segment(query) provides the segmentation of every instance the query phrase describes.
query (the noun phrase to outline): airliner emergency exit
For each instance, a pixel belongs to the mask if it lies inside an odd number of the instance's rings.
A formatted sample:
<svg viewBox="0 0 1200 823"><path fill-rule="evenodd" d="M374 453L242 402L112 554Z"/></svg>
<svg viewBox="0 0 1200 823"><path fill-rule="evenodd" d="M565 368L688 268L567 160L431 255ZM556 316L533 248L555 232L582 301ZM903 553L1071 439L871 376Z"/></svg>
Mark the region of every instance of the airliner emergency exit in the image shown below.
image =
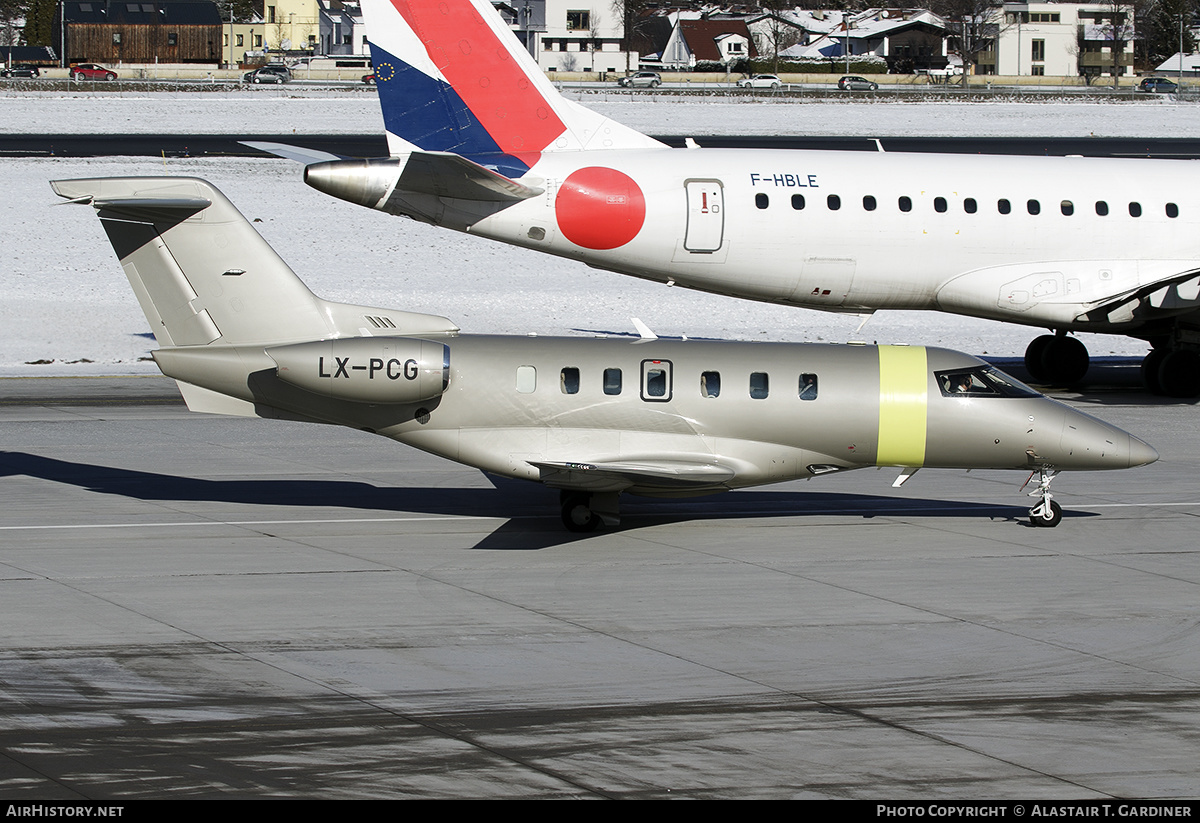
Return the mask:
<svg viewBox="0 0 1200 823"><path fill-rule="evenodd" d="M889 308L942 311L1046 328L1027 348L1026 364L1036 379L1062 385L1079 381L1089 369L1088 351L1072 332L1125 334L1147 341L1152 349L1142 364L1146 384L1154 392L1183 397L1200 396L1200 164L1166 160L974 156L782 150L673 149L560 96L487 0L363 0L391 157L364 161L334 160L307 165L304 179L317 189L354 203L655 281L744 298L861 315Z"/></svg>
<svg viewBox="0 0 1200 823"><path fill-rule="evenodd" d="M872 466L898 468L897 486L921 468L1013 469L1037 476L1031 520L1036 526L1056 526L1063 515L1048 486L1059 470L1121 469L1153 462L1158 456L1144 441L1037 393L971 355L927 347L749 343L623 338L558 338L464 335L445 317L326 301L312 294L222 193L202 179L164 177L63 180L52 183L56 194L95 209L160 346L152 355L163 373L176 379L190 410L341 425L372 432L497 475L530 480L560 491L562 521L572 531L586 531L617 520L620 493L667 497L700 495Z"/></svg>

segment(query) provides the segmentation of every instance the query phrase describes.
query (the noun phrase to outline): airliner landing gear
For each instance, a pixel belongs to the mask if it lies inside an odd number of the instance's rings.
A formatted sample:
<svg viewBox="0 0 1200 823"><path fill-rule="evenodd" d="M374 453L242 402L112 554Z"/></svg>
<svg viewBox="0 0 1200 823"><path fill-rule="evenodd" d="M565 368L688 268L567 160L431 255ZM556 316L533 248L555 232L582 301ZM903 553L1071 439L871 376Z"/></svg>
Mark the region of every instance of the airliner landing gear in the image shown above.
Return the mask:
<svg viewBox="0 0 1200 823"><path fill-rule="evenodd" d="M1038 470L1039 480L1037 488L1030 492L1028 496L1041 498L1040 502L1030 510L1030 520L1032 525L1036 527L1055 527L1060 523L1063 515L1061 506L1052 500L1049 487L1057 472L1048 469L1043 467Z"/></svg>
<svg viewBox="0 0 1200 823"><path fill-rule="evenodd" d="M1142 376L1147 389L1154 394L1180 398L1194 398L1200 395L1200 354L1191 349L1159 347L1152 350L1143 360L1141 368Z"/></svg>
<svg viewBox="0 0 1200 823"><path fill-rule="evenodd" d="M1035 382L1043 382L1058 385L1069 385L1080 382L1088 371L1090 360L1086 347L1077 338L1069 337L1064 332L1053 335L1043 335L1034 339L1027 348L1025 355L1025 367Z"/></svg>

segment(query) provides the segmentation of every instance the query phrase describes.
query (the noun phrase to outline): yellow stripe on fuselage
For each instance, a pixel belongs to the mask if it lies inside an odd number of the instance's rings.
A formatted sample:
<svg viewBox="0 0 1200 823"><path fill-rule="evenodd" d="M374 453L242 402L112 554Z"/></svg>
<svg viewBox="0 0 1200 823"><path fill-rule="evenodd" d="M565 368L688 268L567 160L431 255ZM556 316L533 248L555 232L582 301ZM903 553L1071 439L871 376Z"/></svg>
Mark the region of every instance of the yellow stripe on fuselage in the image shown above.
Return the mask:
<svg viewBox="0 0 1200 823"><path fill-rule="evenodd" d="M922 466L925 458L927 430L928 372L925 347L879 346L880 388L877 466Z"/></svg>

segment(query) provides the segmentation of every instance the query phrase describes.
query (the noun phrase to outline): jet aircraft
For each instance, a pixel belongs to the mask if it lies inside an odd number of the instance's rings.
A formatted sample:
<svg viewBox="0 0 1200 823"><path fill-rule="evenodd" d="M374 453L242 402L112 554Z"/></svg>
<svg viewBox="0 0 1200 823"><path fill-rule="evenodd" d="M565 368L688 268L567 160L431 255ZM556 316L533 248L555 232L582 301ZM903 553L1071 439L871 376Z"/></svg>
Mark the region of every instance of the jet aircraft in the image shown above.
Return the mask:
<svg viewBox="0 0 1200 823"><path fill-rule="evenodd" d="M211 183L193 177L64 179L51 184L59 196L94 207L160 345L152 354L162 373L174 378L191 410L342 425L373 432L497 475L533 481L561 491L562 521L572 531L589 531L601 521L617 522L619 493L669 497L692 496L873 466L900 468L897 485L922 467L1016 469L1038 476L1031 522L1054 527L1063 515L1048 486L1059 470L1122 469L1155 461L1156 451L1129 434L1037 393L974 357L939 348L816 344L774 344L628 338L557 338L465 335L446 317L326 301L314 295L227 199Z"/></svg>
<svg viewBox="0 0 1200 823"><path fill-rule="evenodd" d="M391 157L359 161L278 151L305 162L308 185L354 203L658 282L757 300L863 315L886 309L934 310L1046 328L1027 348L1026 365L1035 380L1067 385L1083 378L1090 364L1087 349L1071 332L1121 333L1145 340L1153 347L1142 364L1145 383L1154 392L1181 397L1200 396L1200 165L1168 160L932 155L823 151L672 148L562 97L486 0L362 0Z"/></svg>

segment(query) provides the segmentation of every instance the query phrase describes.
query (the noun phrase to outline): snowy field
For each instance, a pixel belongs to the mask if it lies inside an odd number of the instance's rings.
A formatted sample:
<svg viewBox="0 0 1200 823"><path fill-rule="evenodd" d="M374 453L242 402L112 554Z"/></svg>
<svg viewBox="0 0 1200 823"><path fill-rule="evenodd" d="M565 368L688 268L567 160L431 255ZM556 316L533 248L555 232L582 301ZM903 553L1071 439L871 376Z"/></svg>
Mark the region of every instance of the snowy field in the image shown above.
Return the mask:
<svg viewBox="0 0 1200 823"><path fill-rule="evenodd" d="M5 250L0 275L0 375L153 372L146 358L154 340L91 209L58 205L46 182L55 178L163 174L204 176L219 186L317 293L332 299L448 315L467 332L566 334L633 331L629 317L639 317L660 334L780 341L864 341L923 343L997 355L1020 355L1036 330L1004 324L928 313L881 312L858 331L860 318L732 300L649 283L393 217L331 199L302 184L299 166L284 160L91 158L0 159L0 228ZM605 95L586 95L587 104L643 131L688 134L777 134L1119 136L1190 136L1200 131L1200 107L1153 101L1135 104L1061 103L809 103L604 100ZM11 133L360 133L381 131L375 96L357 91L232 93L0 94L0 131ZM1083 336L1094 356L1143 353L1145 345L1118 336Z"/></svg>

